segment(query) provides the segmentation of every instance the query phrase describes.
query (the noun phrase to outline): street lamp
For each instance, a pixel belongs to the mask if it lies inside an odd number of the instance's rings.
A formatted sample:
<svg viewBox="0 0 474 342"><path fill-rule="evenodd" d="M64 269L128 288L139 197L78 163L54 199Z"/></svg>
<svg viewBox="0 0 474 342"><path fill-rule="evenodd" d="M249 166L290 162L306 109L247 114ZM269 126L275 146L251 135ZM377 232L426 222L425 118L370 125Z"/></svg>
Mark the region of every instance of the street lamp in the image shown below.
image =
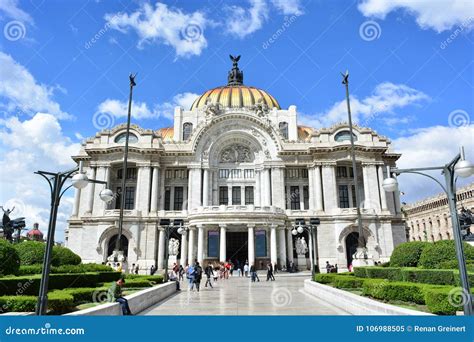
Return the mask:
<svg viewBox="0 0 474 342"><path fill-rule="evenodd" d="M390 176L393 174L398 175L404 173L412 173L422 175L430 178L440 185L447 196L452 224L457 258L459 266L460 275L463 291L467 299L463 304L465 316L469 316L473 315L472 299L468 279L462 241L460 222L456 207L456 175L464 178L468 177L474 173L474 167L469 161L465 160L464 150L462 146L460 153L455 156L453 160L444 166L406 169L389 168L388 173L388 177L383 182L382 186L386 192L391 192L398 191L398 183L396 179ZM445 178L445 185L432 176L421 172L429 170L441 170Z"/></svg>
<svg viewBox="0 0 474 342"><path fill-rule="evenodd" d="M165 232L165 254L164 258L165 266L164 278L164 282L168 282L168 270L169 248L169 241L171 232L177 227L177 232L181 235L185 235L187 231L187 227L184 227L182 219L175 219L173 223L168 219L160 219L159 225L164 228Z"/></svg>
<svg viewBox="0 0 474 342"><path fill-rule="evenodd" d="M299 234L302 234L305 230L308 231L310 240L309 242L310 252L309 250L310 256L311 272L312 276L312 280L314 280L315 266L317 267L317 261L313 253L314 250L314 253L317 247L317 242L315 246L315 235L313 234L313 230L317 230L317 226L321 223L319 218L310 218L310 223L307 227L303 224L305 223L304 219L296 219L296 223L293 227L291 233L295 236Z"/></svg>
<svg viewBox="0 0 474 342"><path fill-rule="evenodd" d="M108 182L88 179L87 175L82 172L82 162L80 162L78 167L68 171L55 173L44 171L34 172L46 179L50 187L51 193L51 208L48 227L47 238L44 257L42 273L36 311L36 315L45 315L47 308L47 297L52 254L52 250L54 243L54 239L58 210L62 196L69 188L73 187L77 189L82 189L89 183L107 184ZM104 189L101 193L101 199L105 201L110 200L113 196L112 190ZM70 177L73 183L62 190L65 183ZM108 196L102 196L102 193L106 194Z"/></svg>

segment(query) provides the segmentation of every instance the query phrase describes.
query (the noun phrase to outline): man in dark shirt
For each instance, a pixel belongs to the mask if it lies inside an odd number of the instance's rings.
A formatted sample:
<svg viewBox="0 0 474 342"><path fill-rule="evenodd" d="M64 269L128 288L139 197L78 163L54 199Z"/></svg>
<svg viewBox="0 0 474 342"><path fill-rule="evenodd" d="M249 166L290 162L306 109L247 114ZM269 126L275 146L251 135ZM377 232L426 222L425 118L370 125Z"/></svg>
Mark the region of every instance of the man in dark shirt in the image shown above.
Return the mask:
<svg viewBox="0 0 474 342"><path fill-rule="evenodd" d="M122 311L123 315L132 315L131 311L129 307L127 299L125 299L122 295L122 286L123 286L125 282L124 278L121 278L114 283L113 283L109 290L110 295L114 300L120 304Z"/></svg>
<svg viewBox="0 0 474 342"><path fill-rule="evenodd" d="M205 285L206 288L209 283L209 285L212 289L213 287L211 281L211 279L214 273L213 270L213 268L210 262L206 268L205 267L205 272L207 279Z"/></svg>

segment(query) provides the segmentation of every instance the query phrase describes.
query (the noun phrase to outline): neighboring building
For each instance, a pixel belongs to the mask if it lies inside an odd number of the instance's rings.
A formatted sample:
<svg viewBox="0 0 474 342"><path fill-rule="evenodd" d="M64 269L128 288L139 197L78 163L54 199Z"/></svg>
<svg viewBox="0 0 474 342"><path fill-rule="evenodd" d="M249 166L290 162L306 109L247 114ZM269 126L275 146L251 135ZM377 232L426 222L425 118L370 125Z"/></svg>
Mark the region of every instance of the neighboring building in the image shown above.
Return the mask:
<svg viewBox="0 0 474 342"><path fill-rule="evenodd" d="M407 239L410 241L433 241L453 239L453 233L450 213L446 194L443 193L436 196L430 197L418 202L404 206L402 209L405 214L407 228ZM464 187L458 189L456 195L458 212L463 207L474 212L474 182Z"/></svg>
<svg viewBox="0 0 474 342"><path fill-rule="evenodd" d="M28 240L40 241L44 241L43 233L39 230L39 224L34 222L33 229L29 230L26 235Z"/></svg>
<svg viewBox="0 0 474 342"><path fill-rule="evenodd" d="M343 270L350 263L357 244L356 206L350 155L350 137L347 123L327 128L315 129L298 125L296 106L283 110L277 100L264 90L243 85L243 75L236 64L229 74L228 84L204 92L187 111L177 106L174 113L174 126L157 130L144 129L132 124L130 136L129 169L124 172L122 166L126 125L102 131L83 143L80 153L72 158L77 162L82 161L89 178L107 181L114 192L119 191L122 177L127 177L123 242L129 261L148 269L152 264L164 267L165 235L159 224L160 219L182 219L190 230L185 235L173 234L180 242L177 260L184 264L196 260L202 261L247 260L259 267L269 261L283 265L290 261L296 261L295 238L290 232L296 218L318 217L321 221L315 242L319 265L328 261ZM405 241L405 229L398 194L385 193L381 186L388 165L394 167L400 155L391 151L389 140L370 129L356 126L354 133L363 202L364 230L369 252L375 260L386 261L397 244ZM66 234L66 244L86 262L104 262L113 251L117 235L120 195L111 203L105 204L98 198L103 185L89 184L85 189L76 191L73 211Z"/></svg>

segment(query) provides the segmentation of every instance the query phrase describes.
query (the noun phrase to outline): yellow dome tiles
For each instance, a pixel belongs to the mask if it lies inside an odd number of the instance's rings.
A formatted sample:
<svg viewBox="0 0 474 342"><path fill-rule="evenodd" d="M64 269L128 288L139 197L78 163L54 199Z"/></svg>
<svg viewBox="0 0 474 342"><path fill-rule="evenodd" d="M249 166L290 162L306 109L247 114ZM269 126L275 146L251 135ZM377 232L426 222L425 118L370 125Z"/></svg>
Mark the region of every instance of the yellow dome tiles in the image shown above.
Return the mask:
<svg viewBox="0 0 474 342"><path fill-rule="evenodd" d="M228 86L223 86L206 91L203 95L196 99L191 107L191 110L202 107L209 101L212 103L218 103L227 108L234 108L251 107L262 100L270 109L274 108L281 109L276 99L265 91L257 88L240 85L232 85Z"/></svg>

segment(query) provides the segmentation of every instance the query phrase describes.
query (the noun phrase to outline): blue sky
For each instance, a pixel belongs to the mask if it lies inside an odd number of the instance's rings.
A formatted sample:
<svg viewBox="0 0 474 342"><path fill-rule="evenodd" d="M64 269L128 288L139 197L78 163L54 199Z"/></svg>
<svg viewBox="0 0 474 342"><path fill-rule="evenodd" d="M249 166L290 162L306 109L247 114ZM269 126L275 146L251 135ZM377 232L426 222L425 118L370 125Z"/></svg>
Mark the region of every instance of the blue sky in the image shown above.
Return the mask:
<svg viewBox="0 0 474 342"><path fill-rule="evenodd" d="M0 0L0 76L0 140L2 188L0 204L17 204L17 211L46 227L48 210L46 185L31 173L38 169L62 170L71 165L70 155L79 148L79 143L99 129L124 122L129 72L138 72L133 121L143 127L155 129L172 125L170 118L174 105L188 106L197 95L210 88L225 84L230 65L228 54L240 54L245 84L263 88L276 97L282 107L297 105L301 124L325 128L346 118L340 72L349 69L352 107L356 121L391 138L395 152L404 153L399 163L401 167L434 165L447 162L462 144L466 146L468 157L474 159L473 51L474 3L466 0L405 1L399 0L322 1L264 0L240 1L32 1ZM433 185L414 177L401 177L401 183L405 196L402 200L409 202L440 191ZM71 193L63 201L60 235L71 206Z"/></svg>

